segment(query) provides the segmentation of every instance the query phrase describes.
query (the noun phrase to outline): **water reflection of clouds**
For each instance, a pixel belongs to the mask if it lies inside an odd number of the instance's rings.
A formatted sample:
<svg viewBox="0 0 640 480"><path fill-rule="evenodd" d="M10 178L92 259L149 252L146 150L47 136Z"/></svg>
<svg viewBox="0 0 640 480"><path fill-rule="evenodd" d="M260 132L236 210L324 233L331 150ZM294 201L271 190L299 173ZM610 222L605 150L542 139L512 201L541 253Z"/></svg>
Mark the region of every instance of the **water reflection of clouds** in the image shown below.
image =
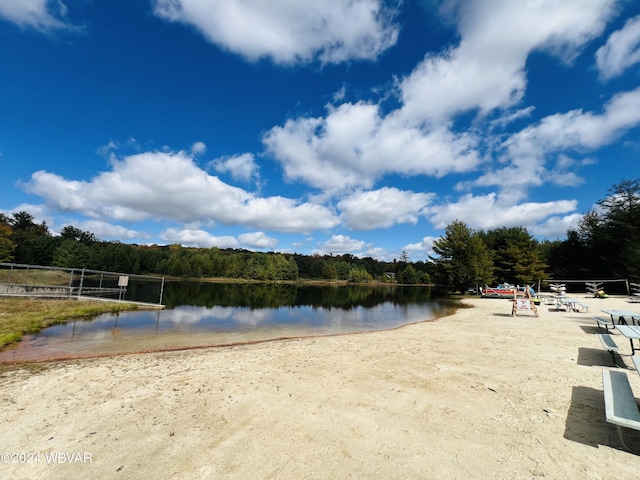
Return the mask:
<svg viewBox="0 0 640 480"><path fill-rule="evenodd" d="M228 307L216 306L212 308L206 308L194 306L181 306L171 310L165 310L161 312L160 322L165 322L191 324L199 323L207 319L215 319L226 320L231 318L236 309L233 307Z"/></svg>
<svg viewBox="0 0 640 480"><path fill-rule="evenodd" d="M194 306L179 306L174 309L155 312L146 311L124 312L117 315L108 314L99 316L91 322L79 321L45 330L44 334L54 336L65 331L69 332L72 326L76 333L87 333L91 331L107 331L103 335L108 336L111 329L117 327L121 329L143 329L172 330L172 325L184 328L213 329L223 328L227 330L253 328L257 328L263 325L274 325L291 326L310 325L338 331L355 331L390 328L404 324L411 323L433 317L433 309L428 305L400 305L388 302L372 307L357 306L349 309L317 307L312 306L251 309L247 308L219 306L209 308Z"/></svg>
<svg viewBox="0 0 640 480"><path fill-rule="evenodd" d="M158 349L221 345L299 336L337 334L388 329L432 318L449 311L451 304L430 298L428 291L399 288L386 291L383 297L372 287L367 297L360 288L340 290L336 296L333 288L314 287L293 292L283 301L281 288L260 287L260 295L245 286L237 286L210 284L194 299L191 288L175 291L173 297L180 300L173 303L175 307L162 310L141 310L101 315L90 321L73 321L45 329L35 336L27 337L14 348L9 348L0 353L0 362L48 359L73 355L90 356L101 354L147 351ZM196 303L200 298L206 298L206 305Z"/></svg>
<svg viewBox="0 0 640 480"><path fill-rule="evenodd" d="M232 318L235 322L241 325L255 327L261 324L272 322L275 316L273 309L236 309L236 312L233 313Z"/></svg>
<svg viewBox="0 0 640 480"><path fill-rule="evenodd" d="M257 326L262 323L272 321L274 314L274 309L255 309L217 306L210 308L187 306L189 307L182 306L171 310L162 312L161 317L161 322L169 322L177 324L212 324L211 320L218 320L225 324L236 324L239 326Z"/></svg>
<svg viewBox="0 0 640 480"><path fill-rule="evenodd" d="M118 333L117 329L113 328L114 329L96 330L88 332L79 332L72 336L72 341L93 342L97 342L102 343L109 342L113 341L115 337L117 337Z"/></svg>
<svg viewBox="0 0 640 480"><path fill-rule="evenodd" d="M385 303L371 308L367 308L362 306L355 307L348 310L333 308L330 315L327 315L327 327L342 331L351 331L374 330L390 328L410 323L414 323L428 318L432 318L433 311L423 305L399 305L391 303Z"/></svg>
<svg viewBox="0 0 640 480"><path fill-rule="evenodd" d="M361 306L346 310L333 308L332 314L328 316L329 320L326 326L342 331L351 329L360 330L372 324L380 323L385 321L385 316L381 314L379 306L371 308L367 308Z"/></svg>
<svg viewBox="0 0 640 480"><path fill-rule="evenodd" d="M151 311L142 310L101 315L90 321L71 321L66 324L50 327L26 342L32 350L29 355L42 351L43 359L48 354L94 354L102 352L121 352L160 348L177 348L181 346L198 346L224 344L231 342L265 340L290 336L334 334L388 329L432 318L446 309L445 305L427 301L410 304L387 301L372 306L354 305L347 308L312 305L283 306L278 308L258 308L223 306L210 307L187 305L181 305L172 309Z"/></svg>

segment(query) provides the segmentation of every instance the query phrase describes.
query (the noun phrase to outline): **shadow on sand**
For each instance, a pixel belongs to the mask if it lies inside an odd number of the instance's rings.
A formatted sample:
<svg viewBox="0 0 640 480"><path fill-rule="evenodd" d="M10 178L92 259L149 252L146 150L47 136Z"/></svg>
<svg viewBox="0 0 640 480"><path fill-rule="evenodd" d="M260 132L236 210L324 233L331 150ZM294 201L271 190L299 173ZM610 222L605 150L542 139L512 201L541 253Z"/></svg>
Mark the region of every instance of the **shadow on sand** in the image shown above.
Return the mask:
<svg viewBox="0 0 640 480"><path fill-rule="evenodd" d="M624 362L623 358L617 354L615 356L615 365L610 353L603 349L580 347L578 353L577 364L585 366L610 367L618 367L624 369L628 369Z"/></svg>
<svg viewBox="0 0 640 480"><path fill-rule="evenodd" d="M596 325L590 326L592 325L586 326L588 325L581 325L580 327L584 332L588 334L607 333L606 330L601 328Z"/></svg>
<svg viewBox="0 0 640 480"><path fill-rule="evenodd" d="M572 390L571 404L566 419L564 438L597 448L601 445L606 445L616 449L628 451L622 445L615 425L607 423L605 419L603 391L589 387L575 386ZM624 429L624 437L628 445L640 450L640 432L630 429Z"/></svg>

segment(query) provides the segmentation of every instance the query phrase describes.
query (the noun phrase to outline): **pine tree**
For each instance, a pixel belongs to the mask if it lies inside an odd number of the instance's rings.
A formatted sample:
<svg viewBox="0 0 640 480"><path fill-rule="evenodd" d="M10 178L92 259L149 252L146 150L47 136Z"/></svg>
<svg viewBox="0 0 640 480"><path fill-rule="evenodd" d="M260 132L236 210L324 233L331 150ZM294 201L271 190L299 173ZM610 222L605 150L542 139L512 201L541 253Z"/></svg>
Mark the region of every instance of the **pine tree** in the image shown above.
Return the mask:
<svg viewBox="0 0 640 480"><path fill-rule="evenodd" d="M433 248L438 257L430 257L434 264L435 279L437 283L455 291L465 292L470 286L480 283L487 283L493 277L493 264L491 260L491 254L480 237L463 222L456 220L445 229L445 236L434 241Z"/></svg>

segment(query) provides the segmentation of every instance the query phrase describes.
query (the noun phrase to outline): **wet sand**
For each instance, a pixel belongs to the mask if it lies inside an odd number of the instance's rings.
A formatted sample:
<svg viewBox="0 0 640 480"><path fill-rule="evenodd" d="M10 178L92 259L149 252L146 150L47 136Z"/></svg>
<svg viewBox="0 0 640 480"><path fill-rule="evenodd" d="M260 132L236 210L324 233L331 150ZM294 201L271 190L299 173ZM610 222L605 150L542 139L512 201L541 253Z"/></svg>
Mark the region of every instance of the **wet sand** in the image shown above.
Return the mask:
<svg viewBox="0 0 640 480"><path fill-rule="evenodd" d="M0 375L1 428L0 443L4 452L31 453L31 462L0 463L1 478L292 478L428 478L449 479L472 478L638 478L640 457L622 449L615 426L605 423L601 371L611 367L611 358L598 342L596 322L592 319L603 307L639 311L640 307L622 297L604 299L582 298L590 313L558 312L543 304L538 319L528 312L512 318L510 301L498 299L468 299L474 308L459 309L453 316L387 331L325 337L292 339L245 345L56 362L40 367L6 367ZM640 377L631 363L629 342L618 334L622 360L636 396L640 399ZM629 431L626 440L640 449L640 435Z"/></svg>

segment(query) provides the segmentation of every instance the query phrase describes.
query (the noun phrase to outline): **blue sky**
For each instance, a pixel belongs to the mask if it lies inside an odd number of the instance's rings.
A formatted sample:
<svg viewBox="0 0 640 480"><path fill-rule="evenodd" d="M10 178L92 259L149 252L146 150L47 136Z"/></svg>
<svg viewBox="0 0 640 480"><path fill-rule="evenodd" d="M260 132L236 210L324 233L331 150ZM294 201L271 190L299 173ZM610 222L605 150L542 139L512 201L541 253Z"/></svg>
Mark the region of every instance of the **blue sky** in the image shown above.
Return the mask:
<svg viewBox="0 0 640 480"><path fill-rule="evenodd" d="M560 239L616 182L640 177L640 2L619 0L412 0L325 0L321 2L271 0L0 0L0 213L27 211L57 234L66 224L94 233L99 239L144 244L162 244L324 254L348 254L392 260L406 251L412 261L427 259L433 242L453 220L461 220L476 230L521 225L539 239Z"/></svg>

